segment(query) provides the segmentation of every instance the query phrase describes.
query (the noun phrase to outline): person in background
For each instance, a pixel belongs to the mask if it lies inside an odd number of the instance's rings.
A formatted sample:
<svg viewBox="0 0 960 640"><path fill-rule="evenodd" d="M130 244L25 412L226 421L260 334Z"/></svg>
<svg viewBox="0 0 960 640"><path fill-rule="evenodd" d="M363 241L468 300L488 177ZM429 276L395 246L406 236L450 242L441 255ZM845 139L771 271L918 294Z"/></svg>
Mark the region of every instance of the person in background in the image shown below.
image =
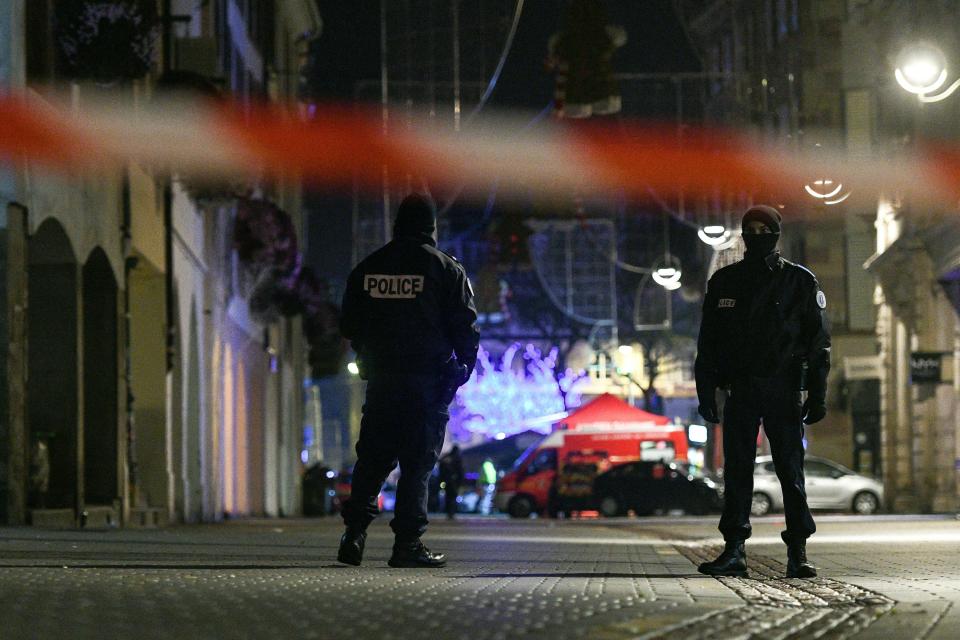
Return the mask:
<svg viewBox="0 0 960 640"><path fill-rule="evenodd" d="M457 501L464 478L464 471L461 453L459 446L454 445L449 453L440 460L440 480L444 488L444 506L448 519L453 520L457 511L458 505Z"/></svg>
<svg viewBox="0 0 960 640"><path fill-rule="evenodd" d="M480 509L482 514L487 515L491 513L494 494L495 493L497 478L497 471L493 462L490 458L486 458L481 466L480 480L483 492L483 496Z"/></svg>

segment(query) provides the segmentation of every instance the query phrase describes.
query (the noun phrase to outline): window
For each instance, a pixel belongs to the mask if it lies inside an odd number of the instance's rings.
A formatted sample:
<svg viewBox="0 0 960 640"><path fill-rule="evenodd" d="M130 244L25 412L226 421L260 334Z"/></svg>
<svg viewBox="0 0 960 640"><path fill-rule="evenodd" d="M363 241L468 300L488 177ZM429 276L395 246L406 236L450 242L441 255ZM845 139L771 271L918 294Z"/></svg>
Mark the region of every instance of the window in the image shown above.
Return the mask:
<svg viewBox="0 0 960 640"><path fill-rule="evenodd" d="M527 474L532 475L547 470L556 470L557 450L552 448L540 451L536 456L527 469Z"/></svg>
<svg viewBox="0 0 960 640"><path fill-rule="evenodd" d="M610 477L617 478L624 477L633 473L635 465L627 464L625 465L619 465L611 469L606 475Z"/></svg>
<svg viewBox="0 0 960 640"><path fill-rule="evenodd" d="M778 42L784 39L788 31L788 17L787 0L777 0L775 10L775 15L776 39Z"/></svg>
<svg viewBox="0 0 960 640"><path fill-rule="evenodd" d="M26 3L25 13L26 29L26 67L27 79L29 83L45 83L54 79L55 56L55 45L53 35L53 26L50 3L46 0L36 0Z"/></svg>
<svg viewBox="0 0 960 640"><path fill-rule="evenodd" d="M663 461L668 462L674 460L676 455L674 444L668 440L642 441L640 447L641 460L648 461Z"/></svg>
<svg viewBox="0 0 960 640"><path fill-rule="evenodd" d="M840 469L824 462L815 460L807 460L804 465L806 475L813 477L829 478L841 473Z"/></svg>
<svg viewBox="0 0 960 640"><path fill-rule="evenodd" d="M627 475L637 478L646 479L651 478L652 464L648 463L641 462L624 466L628 469Z"/></svg>

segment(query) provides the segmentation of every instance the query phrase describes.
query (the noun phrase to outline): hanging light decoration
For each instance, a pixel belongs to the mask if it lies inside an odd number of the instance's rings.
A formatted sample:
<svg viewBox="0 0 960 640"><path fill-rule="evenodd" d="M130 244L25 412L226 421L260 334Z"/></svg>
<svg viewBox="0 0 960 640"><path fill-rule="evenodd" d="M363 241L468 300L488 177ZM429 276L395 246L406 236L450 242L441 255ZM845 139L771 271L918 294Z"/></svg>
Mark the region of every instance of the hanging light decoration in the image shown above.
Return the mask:
<svg viewBox="0 0 960 640"><path fill-rule="evenodd" d="M731 244L734 240L732 232L722 225L708 225L698 229L698 237L706 244L712 247L719 249L725 248Z"/></svg>
<svg viewBox="0 0 960 640"><path fill-rule="evenodd" d="M678 260L672 256L667 256L664 261L657 266L653 271L651 275L652 279L659 285L671 292L680 288L682 271Z"/></svg>
<svg viewBox="0 0 960 640"><path fill-rule="evenodd" d="M833 205L838 204L844 201L851 195L852 191L848 190L844 192L843 183L828 179L818 179L809 184L805 185L804 188L809 195L826 205Z"/></svg>

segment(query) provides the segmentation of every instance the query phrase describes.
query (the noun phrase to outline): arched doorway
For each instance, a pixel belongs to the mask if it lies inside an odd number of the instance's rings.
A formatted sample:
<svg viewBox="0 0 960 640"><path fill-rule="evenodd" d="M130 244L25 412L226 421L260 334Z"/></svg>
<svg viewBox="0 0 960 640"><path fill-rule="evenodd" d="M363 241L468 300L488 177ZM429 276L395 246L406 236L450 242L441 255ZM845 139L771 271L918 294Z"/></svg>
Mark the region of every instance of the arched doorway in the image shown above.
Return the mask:
<svg viewBox="0 0 960 640"><path fill-rule="evenodd" d="M118 287L112 268L103 249L95 248L82 268L83 354L83 416L84 488L86 505L111 505L119 497L118 472L119 463L118 452Z"/></svg>
<svg viewBox="0 0 960 640"><path fill-rule="evenodd" d="M27 384L27 426L30 466L27 504L29 509L69 508L77 510L83 506L83 470L80 463L82 452L78 438L80 432L79 351L78 347L80 306L78 265L68 237L60 223L51 218L43 222L28 241Z"/></svg>

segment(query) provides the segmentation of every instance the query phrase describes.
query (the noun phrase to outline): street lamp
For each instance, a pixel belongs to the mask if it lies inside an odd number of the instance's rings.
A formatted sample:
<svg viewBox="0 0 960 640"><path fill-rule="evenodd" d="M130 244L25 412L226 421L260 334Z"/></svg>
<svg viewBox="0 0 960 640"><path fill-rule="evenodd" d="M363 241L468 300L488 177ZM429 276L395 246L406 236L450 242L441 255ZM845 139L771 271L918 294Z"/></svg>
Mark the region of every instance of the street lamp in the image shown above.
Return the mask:
<svg viewBox="0 0 960 640"><path fill-rule="evenodd" d="M824 205L833 205L841 203L849 197L852 192L848 190L843 194L843 183L834 181L830 179L818 179L804 186L807 193L814 198L821 201Z"/></svg>
<svg viewBox="0 0 960 640"><path fill-rule="evenodd" d="M960 86L960 79L955 80L949 87L937 93L947 81L949 75L945 56L941 50L935 46L927 43L905 47L897 57L896 66L894 74L897 81L904 90L917 95L919 101L925 103L938 102L952 95Z"/></svg>

